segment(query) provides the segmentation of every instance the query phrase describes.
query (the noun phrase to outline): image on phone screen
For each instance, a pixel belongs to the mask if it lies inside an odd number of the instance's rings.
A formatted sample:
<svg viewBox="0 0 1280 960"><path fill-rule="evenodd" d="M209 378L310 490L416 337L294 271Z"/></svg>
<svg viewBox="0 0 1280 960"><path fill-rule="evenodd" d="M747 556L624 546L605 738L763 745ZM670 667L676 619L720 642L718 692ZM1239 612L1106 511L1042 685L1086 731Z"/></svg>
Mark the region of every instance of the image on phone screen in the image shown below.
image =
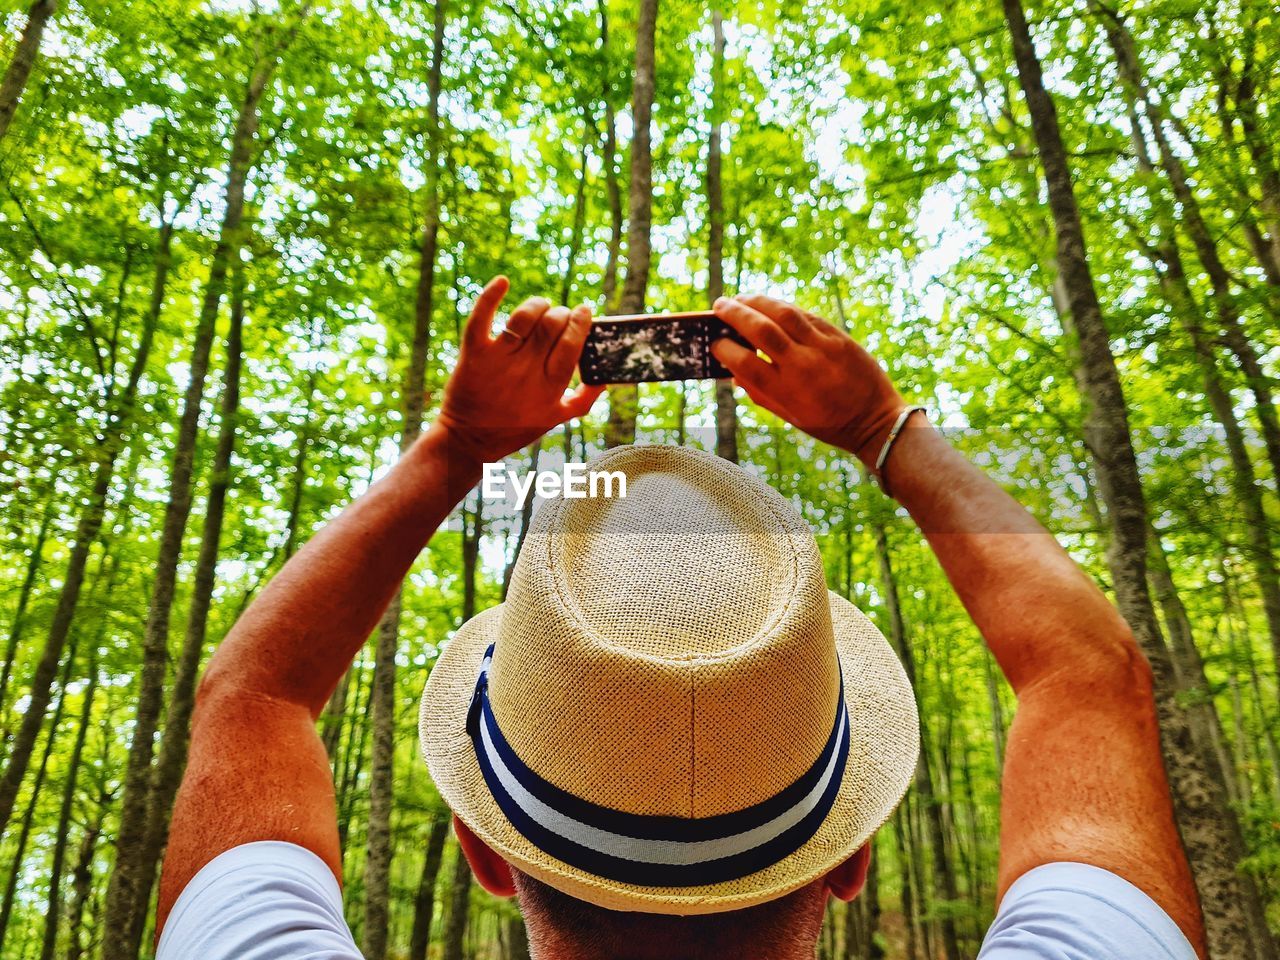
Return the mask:
<svg viewBox="0 0 1280 960"><path fill-rule="evenodd" d="M729 377L731 373L711 354L710 345L722 337L729 337L745 345L745 340L711 312L602 319L594 322L584 347L579 366L583 382L589 384L634 383Z"/></svg>

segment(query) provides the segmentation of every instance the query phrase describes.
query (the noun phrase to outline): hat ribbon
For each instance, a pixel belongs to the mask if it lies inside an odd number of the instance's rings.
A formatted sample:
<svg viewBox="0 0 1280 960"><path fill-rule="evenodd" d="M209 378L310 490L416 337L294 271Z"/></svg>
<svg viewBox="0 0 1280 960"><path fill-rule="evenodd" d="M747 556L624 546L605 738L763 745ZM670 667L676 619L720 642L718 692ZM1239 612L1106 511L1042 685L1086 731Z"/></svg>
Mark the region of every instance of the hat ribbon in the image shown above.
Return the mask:
<svg viewBox="0 0 1280 960"><path fill-rule="evenodd" d="M850 736L842 679L834 723L824 748L807 771L777 794L741 810L704 817L684 817L634 814L604 807L569 793L542 778L520 759L500 730L488 698L488 674L495 645L490 645L483 658L466 722L482 774L496 803L514 827L535 847L566 864L602 878L640 886L691 887L737 880L781 861L804 845L817 832L839 793L849 750Z"/></svg>

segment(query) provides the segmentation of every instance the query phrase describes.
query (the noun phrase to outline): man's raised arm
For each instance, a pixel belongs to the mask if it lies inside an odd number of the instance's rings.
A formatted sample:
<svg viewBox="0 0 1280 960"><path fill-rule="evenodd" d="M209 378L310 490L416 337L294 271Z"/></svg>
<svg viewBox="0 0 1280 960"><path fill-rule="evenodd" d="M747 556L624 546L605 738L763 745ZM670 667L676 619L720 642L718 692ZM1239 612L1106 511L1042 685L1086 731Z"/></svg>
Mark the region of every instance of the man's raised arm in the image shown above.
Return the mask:
<svg viewBox="0 0 1280 960"><path fill-rule="evenodd" d="M535 298L520 304L496 339L489 328L509 284L502 277L485 287L468 322L458 366L446 390L439 418L386 475L324 528L276 575L216 650L199 685L188 768L176 802L162 875L157 936L181 890L202 867L225 850L254 840L286 840L319 854L340 880L340 854L332 775L315 723L337 683L377 623L405 574L430 536L479 479L482 461L501 459L567 419L585 414L601 390L587 387L565 395L591 321L586 307L572 311Z"/></svg>
<svg viewBox="0 0 1280 960"><path fill-rule="evenodd" d="M950 580L1017 695L1018 707L1009 736L1002 786L1000 896L1025 872L1052 861L1082 862L1111 871L1145 892L1174 920L1202 957L1205 953L1200 905L1177 831L1161 754L1150 670L1122 617L1091 580L1027 511L949 445L919 414L912 414L883 468L892 492L921 527ZM875 361L847 335L820 318L766 297L744 297L719 303L715 311L770 358L770 363L730 340L720 340L712 349L754 401L818 438L856 454L872 470L885 440L906 405Z"/></svg>

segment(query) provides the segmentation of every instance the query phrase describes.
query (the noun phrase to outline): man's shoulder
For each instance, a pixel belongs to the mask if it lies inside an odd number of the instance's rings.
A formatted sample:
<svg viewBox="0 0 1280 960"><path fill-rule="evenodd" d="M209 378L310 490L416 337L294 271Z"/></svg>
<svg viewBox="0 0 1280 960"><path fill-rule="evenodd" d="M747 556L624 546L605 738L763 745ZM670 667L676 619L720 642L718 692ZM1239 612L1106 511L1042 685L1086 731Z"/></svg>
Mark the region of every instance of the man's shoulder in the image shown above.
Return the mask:
<svg viewBox="0 0 1280 960"><path fill-rule="evenodd" d="M1109 871L1085 863L1059 862L1038 866L1019 877L1006 893L979 955L980 960L1030 960L1037 957L1077 960L1196 960L1195 950L1170 916L1137 886Z"/></svg>
<svg viewBox="0 0 1280 960"><path fill-rule="evenodd" d="M303 846L281 841L258 841L233 847L206 864L184 888L167 920L157 949L156 960L223 960L289 960L294 957L324 957L333 960L360 960L361 956L342 914L341 892L337 880L321 858Z"/></svg>

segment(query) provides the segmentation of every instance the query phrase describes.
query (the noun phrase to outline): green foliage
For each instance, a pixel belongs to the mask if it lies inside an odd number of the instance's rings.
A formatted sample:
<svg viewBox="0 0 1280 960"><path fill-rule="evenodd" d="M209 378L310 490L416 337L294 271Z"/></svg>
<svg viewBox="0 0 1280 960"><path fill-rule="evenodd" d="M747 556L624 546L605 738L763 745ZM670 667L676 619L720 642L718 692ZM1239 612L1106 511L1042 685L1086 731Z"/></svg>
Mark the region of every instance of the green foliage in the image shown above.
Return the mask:
<svg viewBox="0 0 1280 960"><path fill-rule="evenodd" d="M0 623L15 652L0 717L5 752L20 720L107 429L151 306L164 222L173 223L171 272L73 630L76 652L54 694L62 709L39 794L30 775L15 809L33 812L25 850L12 825L0 840L0 876L19 871L4 956L32 956L42 934L52 851L61 830L69 836L58 937L99 948L92 926L108 877L145 619L193 328L217 236L232 128L253 64L299 10L298 3L63 0L0 155ZM1053 305L1055 238L999 7L917 2L723 4L729 42L724 74L726 287L780 292L844 325L874 351L907 394L929 403L958 446L1015 492L1106 587L1106 530L1083 438L1069 327ZM408 360L432 128L427 92L433 7L399 0L330 0L304 20L267 92L247 198L245 392L209 634L211 648L291 551L386 468L397 452L400 378ZM1276 918L1280 903L1280 783L1275 670L1246 525L1188 331L1145 256L1156 222L1178 213L1163 176L1140 170L1117 71L1101 25L1087 6L1047 0L1029 10L1073 165L1095 275L1112 335L1153 517L1206 669L1205 684L1189 683L1178 702L1216 707L1254 874ZM634 7L631 3L450 2L441 119L441 225L427 395L429 416L457 353L458 331L474 294L496 272L511 277L514 298L537 294L603 305L612 177L626 203ZM742 459L796 503L817 531L830 582L888 628L873 529L885 526L916 666L946 844L911 866L887 826L876 842L888 956L903 956L903 888L914 883L922 933L949 917L973 955L995 900L999 809L997 743L1016 706L923 540L849 461L742 401ZM1280 349L1280 287L1268 280L1248 231L1280 231L1264 203L1264 168L1243 135L1240 80L1253 71L1262 144L1280 143L1280 19L1260 0L1145 0L1125 9L1150 85L1176 118L1176 146L1231 276L1244 330L1274 377ZM665 0L659 12L651 307L702 307L708 273L704 174L712 65L707 7ZM445 812L416 753L416 703L437 652L461 622L464 570L458 517L434 538L407 582L400 654L391 944L398 956L408 942L427 829ZM352 666L345 711L330 719L344 836L349 918L360 934L372 652ZM642 391L640 439L713 447L710 388L685 384ZM1222 350L1217 368L1244 428L1269 522L1280 508L1245 377ZM486 516L477 606L498 603L520 518ZM473 892L476 955L493 956L510 909ZM215 386L208 391L197 458L196 517L202 514L217 423ZM68 761L92 660L100 676L80 767ZM192 523L180 575L172 650L180 645L200 525ZM1187 238L1177 237L1194 299L1207 312L1212 290ZM0 61L9 61L26 17L12 2L0 11ZM947 902L933 894L932 857L951 858L962 899ZM897 825L912 844L928 847L922 802L908 802ZM618 117L619 153L609 165L603 149L606 101ZM583 423L572 454L599 446L601 414ZM86 838L87 902L77 905L72 873ZM74 775L71 822L58 823L60 794ZM221 376L225 303L210 383ZM582 176L582 237L574 238Z"/></svg>

